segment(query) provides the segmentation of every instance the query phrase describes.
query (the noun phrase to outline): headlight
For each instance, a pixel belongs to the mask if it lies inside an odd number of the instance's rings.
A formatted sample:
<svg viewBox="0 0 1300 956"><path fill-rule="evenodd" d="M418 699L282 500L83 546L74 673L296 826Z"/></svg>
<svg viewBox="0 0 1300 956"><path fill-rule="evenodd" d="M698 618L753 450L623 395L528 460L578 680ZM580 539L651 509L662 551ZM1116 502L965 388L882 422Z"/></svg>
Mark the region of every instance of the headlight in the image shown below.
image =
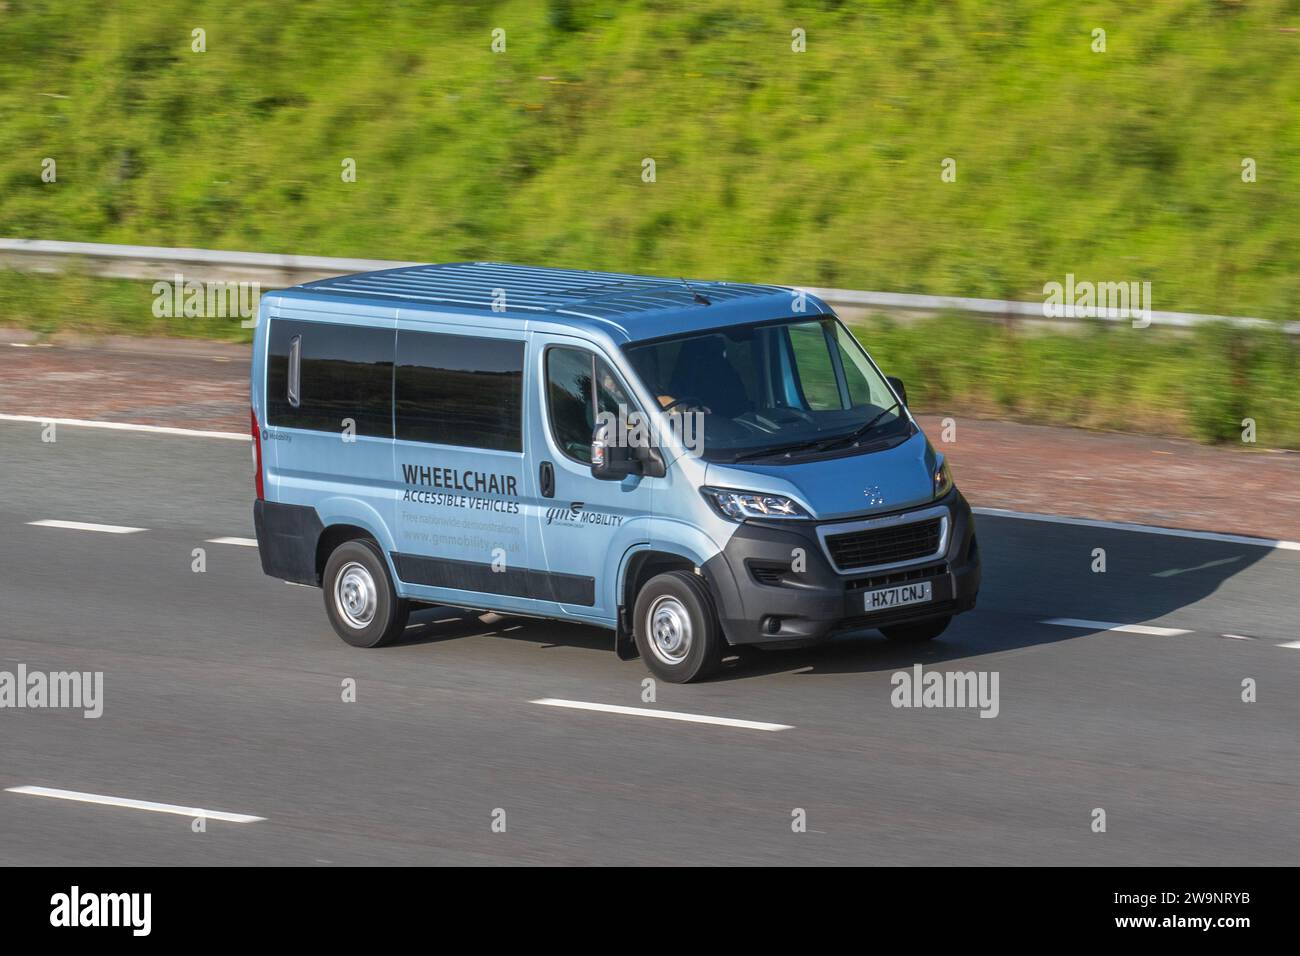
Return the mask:
<svg viewBox="0 0 1300 956"><path fill-rule="evenodd" d="M953 488L954 483L950 469L945 458L941 458L933 476L934 486L934 498L938 499L947 494Z"/></svg>
<svg viewBox="0 0 1300 956"><path fill-rule="evenodd" d="M791 499L781 495L713 488L702 488L701 492L717 511L723 515L737 521L749 518L798 518L807 517L807 512Z"/></svg>

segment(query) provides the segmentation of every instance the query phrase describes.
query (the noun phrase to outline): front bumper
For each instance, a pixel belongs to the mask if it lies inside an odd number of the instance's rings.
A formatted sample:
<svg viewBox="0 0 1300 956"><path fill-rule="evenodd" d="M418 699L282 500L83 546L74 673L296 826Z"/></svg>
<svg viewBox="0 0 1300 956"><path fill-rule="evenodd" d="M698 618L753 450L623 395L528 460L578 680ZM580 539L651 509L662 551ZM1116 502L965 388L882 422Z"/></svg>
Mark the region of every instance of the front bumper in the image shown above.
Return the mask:
<svg viewBox="0 0 1300 956"><path fill-rule="evenodd" d="M948 510L949 526L945 547L931 558L898 567L873 569L869 567L840 573L831 564L812 521L744 521L722 551L701 567L717 600L722 629L729 643L792 646L816 642L839 632L872 628L957 614L974 607L981 582L980 559L971 509L955 487L947 496L917 512L940 504ZM865 591L924 581L931 582L931 602L869 613L865 612Z"/></svg>

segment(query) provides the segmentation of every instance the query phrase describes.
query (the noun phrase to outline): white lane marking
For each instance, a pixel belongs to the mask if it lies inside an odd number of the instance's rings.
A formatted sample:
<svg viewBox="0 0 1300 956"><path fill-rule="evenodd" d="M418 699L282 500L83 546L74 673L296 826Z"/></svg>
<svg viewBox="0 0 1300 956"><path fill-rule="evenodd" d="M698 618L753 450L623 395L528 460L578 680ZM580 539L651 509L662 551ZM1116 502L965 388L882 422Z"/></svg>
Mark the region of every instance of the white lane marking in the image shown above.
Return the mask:
<svg viewBox="0 0 1300 956"><path fill-rule="evenodd" d="M250 823L264 821L264 817L161 803L36 786L8 787L7 792L47 797L71 801L187 816L234 823Z"/></svg>
<svg viewBox="0 0 1300 956"><path fill-rule="evenodd" d="M1237 640L1246 640L1248 641L1255 640L1255 638L1247 636L1232 634L1223 634L1222 637L1225 638Z"/></svg>
<svg viewBox="0 0 1300 956"><path fill-rule="evenodd" d="M1032 513L985 507L977 507L972 509L977 514L999 517L1135 532L1249 545L1281 550L1300 551L1300 542L1222 533L1190 530L1138 524Z"/></svg>
<svg viewBox="0 0 1300 956"><path fill-rule="evenodd" d="M214 438L247 441L251 441L251 434L200 430L166 426L87 420L42 416L0 414L0 421L5 421L63 425L192 437Z"/></svg>
<svg viewBox="0 0 1300 956"><path fill-rule="evenodd" d="M1096 621L1068 618L1055 618L1039 622L1045 624L1093 630L1100 630L1154 636L1176 636L1192 633L1190 630L1143 625Z"/></svg>
<svg viewBox="0 0 1300 956"><path fill-rule="evenodd" d="M1189 530L1120 522L1033 513L986 507L974 507L974 513L990 516L1092 527L1234 543L1284 550L1300 551L1300 541L1281 540L1230 534ZM0 421L23 422L41 424L49 423L85 427L181 436L251 441L251 435L240 432L235 433L164 426L55 417L8 414L0 413Z"/></svg>
<svg viewBox="0 0 1300 956"><path fill-rule="evenodd" d="M545 698L529 701L535 704L573 709L604 712L624 715L656 718L774 732L794 728L790 725L753 721L661 710L559 699Z"/></svg>
<svg viewBox="0 0 1300 956"><path fill-rule="evenodd" d="M1182 574L1224 565L1232 563L1240 560L1240 556L1233 556L1231 557L1209 561L1197 566L1185 568L1174 568L1159 572L1155 572L1152 576L1166 578Z"/></svg>
<svg viewBox="0 0 1300 956"><path fill-rule="evenodd" d="M204 543L212 543L234 545L249 547L257 547L259 542L254 538L232 537L218 537L220 538L209 539Z"/></svg>
<svg viewBox="0 0 1300 956"><path fill-rule="evenodd" d="M1279 645L1277 645L1284 648L1293 649L1300 649L1300 641L1294 641L1290 642L1286 642Z"/></svg>
<svg viewBox="0 0 1300 956"><path fill-rule="evenodd" d="M31 526L121 534L137 533L147 530L142 528L50 519L27 522Z"/></svg>
<svg viewBox="0 0 1300 956"><path fill-rule="evenodd" d="M974 507L972 511L982 515L1092 527L1243 544L1283 550L1300 551L1300 542L1212 532L1195 531L1130 523L1022 512L988 507ZM0 413L0 421L24 422L40 424L55 424L181 436L251 441L251 435L239 432L235 433L142 424L100 421L57 417L8 414Z"/></svg>

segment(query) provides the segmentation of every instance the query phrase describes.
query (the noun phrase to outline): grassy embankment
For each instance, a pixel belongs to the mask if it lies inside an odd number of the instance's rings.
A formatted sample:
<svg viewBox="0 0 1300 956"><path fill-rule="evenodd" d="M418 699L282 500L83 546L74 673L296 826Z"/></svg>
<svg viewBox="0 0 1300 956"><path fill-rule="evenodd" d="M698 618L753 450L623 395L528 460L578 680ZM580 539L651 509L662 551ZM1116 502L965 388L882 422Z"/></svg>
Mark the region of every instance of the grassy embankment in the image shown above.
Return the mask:
<svg viewBox="0 0 1300 956"><path fill-rule="evenodd" d="M1069 274L1099 281L1151 280L1155 308L1288 319L1300 315L1300 37L1300 9L1286 0L1178 0L1157 4L897 0L862 4L590 2L371 5L348 0L287 4L123 0L119 3L7 1L0 12L0 235L425 260L494 259L654 273L1023 299ZM937 324L874 327L864 335L884 363L914 382L915 402L1024 418L1233 440L1245 416L1257 418L1261 443L1300 447L1296 348L1277 336L1209 331L1186 339L1119 329L1076 336L1027 336L993 325L944 320ZM237 339L235 323L154 320L148 285L0 275L0 323ZM790 51L793 28L806 30L807 52ZM206 53L191 52L192 29L206 30ZM491 53L493 28L505 29L506 53ZM57 161L57 182L41 182L43 159ZM943 159L956 159L956 182L940 180ZM1106 53L1092 52L1093 29L1106 29ZM339 176L344 159L356 161L355 183ZM1245 158L1255 161L1256 182L1241 181ZM655 182L642 181L644 159L655 160Z"/></svg>

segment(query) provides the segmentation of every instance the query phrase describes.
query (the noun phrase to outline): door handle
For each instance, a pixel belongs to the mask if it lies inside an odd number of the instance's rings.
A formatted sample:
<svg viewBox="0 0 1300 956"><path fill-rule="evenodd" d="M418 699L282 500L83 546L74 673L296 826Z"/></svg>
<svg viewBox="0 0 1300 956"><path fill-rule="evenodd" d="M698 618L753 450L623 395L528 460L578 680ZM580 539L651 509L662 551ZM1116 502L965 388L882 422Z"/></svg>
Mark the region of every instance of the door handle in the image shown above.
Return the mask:
<svg viewBox="0 0 1300 956"><path fill-rule="evenodd" d="M551 461L542 461L539 467L539 486L541 495L546 498L550 498L554 497L555 491L555 484L554 469Z"/></svg>

